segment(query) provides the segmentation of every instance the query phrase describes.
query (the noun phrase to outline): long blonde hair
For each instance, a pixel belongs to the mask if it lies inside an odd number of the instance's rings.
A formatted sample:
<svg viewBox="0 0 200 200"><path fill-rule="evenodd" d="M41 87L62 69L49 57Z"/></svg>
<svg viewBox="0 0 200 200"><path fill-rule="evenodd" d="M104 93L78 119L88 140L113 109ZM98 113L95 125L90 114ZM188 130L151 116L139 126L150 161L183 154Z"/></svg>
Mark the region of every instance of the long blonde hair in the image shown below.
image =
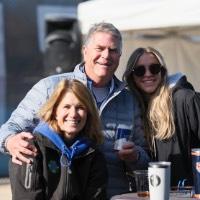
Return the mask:
<svg viewBox="0 0 200 200"><path fill-rule="evenodd" d="M139 48L134 51L131 55L128 61L127 67L123 77L128 84L128 86L133 93L138 96L138 97L142 111L144 127L146 137L151 144L154 137L157 139L162 140L168 139L172 137L175 131L173 112L172 96L171 91L167 83L167 70L166 65L163 58L159 52L153 48L149 47L147 48ZM161 75L162 79L160 85L154 94L150 98L148 102L146 103L144 98L142 94L136 85L132 75L132 69L136 66L139 59L144 53L150 53L154 55L162 66L161 71Z"/></svg>
<svg viewBox="0 0 200 200"><path fill-rule="evenodd" d="M47 101L42 107L39 111L38 115L42 120L50 125L54 130L60 134L62 134L62 131L60 131L55 115L58 106L64 96L67 92L72 92L78 99L86 108L87 112L87 118L85 126L81 132L82 135L86 136L92 140L94 142L99 144L103 142L103 136L99 114L97 109L93 98L89 91L80 81L76 80L63 80L58 83L58 84L56 88L53 93Z"/></svg>

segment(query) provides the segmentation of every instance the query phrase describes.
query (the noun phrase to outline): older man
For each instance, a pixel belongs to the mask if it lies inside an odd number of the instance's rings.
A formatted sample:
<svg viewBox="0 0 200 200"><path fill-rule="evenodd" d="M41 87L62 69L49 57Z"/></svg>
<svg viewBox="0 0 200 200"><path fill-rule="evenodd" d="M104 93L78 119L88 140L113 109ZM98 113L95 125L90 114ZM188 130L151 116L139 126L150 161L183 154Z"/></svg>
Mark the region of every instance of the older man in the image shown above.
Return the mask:
<svg viewBox="0 0 200 200"><path fill-rule="evenodd" d="M22 164L22 162L30 162L29 157L37 155L37 149L29 144L29 140L33 139L32 131L39 121L37 114L39 109L49 97L57 83L62 79L77 79L85 83L95 98L99 111L105 136L105 141L101 148L105 155L107 162L109 175L108 192L108 197L117 194L128 192L129 184L125 172L127 167L133 170L137 168L143 168L147 165L149 158L144 149L146 147L141 126L140 116L137 102L125 87L123 83L118 80L114 75L114 73L118 67L121 54L122 44L122 40L120 32L111 24L107 23L100 23L94 25L89 31L83 46L83 56L84 62L76 66L74 72L61 74L48 77L40 81L30 90L6 123L0 128L0 150L3 152L9 152L12 156L12 161L18 164ZM126 143L121 151L113 151L113 144L115 140L116 129L120 126L132 127L130 135L131 142Z"/></svg>

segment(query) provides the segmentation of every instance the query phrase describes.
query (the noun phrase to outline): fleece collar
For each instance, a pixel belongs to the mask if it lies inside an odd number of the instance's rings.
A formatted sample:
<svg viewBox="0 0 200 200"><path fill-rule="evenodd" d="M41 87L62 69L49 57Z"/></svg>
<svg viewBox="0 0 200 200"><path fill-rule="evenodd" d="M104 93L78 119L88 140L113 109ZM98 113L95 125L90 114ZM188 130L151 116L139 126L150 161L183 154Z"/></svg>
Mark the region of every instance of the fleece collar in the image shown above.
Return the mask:
<svg viewBox="0 0 200 200"><path fill-rule="evenodd" d="M35 128L34 132L37 132L46 137L60 150L62 154L60 160L60 162L62 166L66 166L70 169L73 159L81 154L87 150L88 150L91 144L91 143L87 138L81 137L77 138L77 140L69 147L66 146L66 145L58 133L57 133L52 129L51 129L47 123L42 122ZM66 157L67 162L64 162L64 157Z"/></svg>

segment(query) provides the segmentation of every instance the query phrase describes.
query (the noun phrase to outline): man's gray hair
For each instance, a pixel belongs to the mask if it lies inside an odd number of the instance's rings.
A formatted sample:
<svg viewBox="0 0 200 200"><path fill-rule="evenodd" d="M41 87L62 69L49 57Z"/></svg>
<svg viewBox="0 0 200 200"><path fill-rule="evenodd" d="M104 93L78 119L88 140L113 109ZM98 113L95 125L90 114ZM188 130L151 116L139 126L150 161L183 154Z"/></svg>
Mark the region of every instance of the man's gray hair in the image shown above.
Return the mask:
<svg viewBox="0 0 200 200"><path fill-rule="evenodd" d="M114 37L118 40L118 47L117 47L120 53L121 53L122 49L122 37L120 32L113 24L104 22L99 22L101 23L94 24L90 29L88 33L85 38L84 45L87 45L89 42L94 33L100 32L112 34L111 35Z"/></svg>

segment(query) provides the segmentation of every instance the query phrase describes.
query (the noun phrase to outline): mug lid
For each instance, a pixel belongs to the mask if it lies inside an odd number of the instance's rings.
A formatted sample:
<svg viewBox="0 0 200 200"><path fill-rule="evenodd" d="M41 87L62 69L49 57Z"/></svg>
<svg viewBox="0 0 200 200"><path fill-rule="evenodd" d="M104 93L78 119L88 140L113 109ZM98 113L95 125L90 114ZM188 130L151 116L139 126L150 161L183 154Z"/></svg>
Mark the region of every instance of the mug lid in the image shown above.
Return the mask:
<svg viewBox="0 0 200 200"><path fill-rule="evenodd" d="M156 168L167 168L171 166L171 162L168 162L162 161L160 162L151 162L149 163L149 167Z"/></svg>
<svg viewBox="0 0 200 200"><path fill-rule="evenodd" d="M191 151L191 155L199 156L200 154L200 148L192 148Z"/></svg>

